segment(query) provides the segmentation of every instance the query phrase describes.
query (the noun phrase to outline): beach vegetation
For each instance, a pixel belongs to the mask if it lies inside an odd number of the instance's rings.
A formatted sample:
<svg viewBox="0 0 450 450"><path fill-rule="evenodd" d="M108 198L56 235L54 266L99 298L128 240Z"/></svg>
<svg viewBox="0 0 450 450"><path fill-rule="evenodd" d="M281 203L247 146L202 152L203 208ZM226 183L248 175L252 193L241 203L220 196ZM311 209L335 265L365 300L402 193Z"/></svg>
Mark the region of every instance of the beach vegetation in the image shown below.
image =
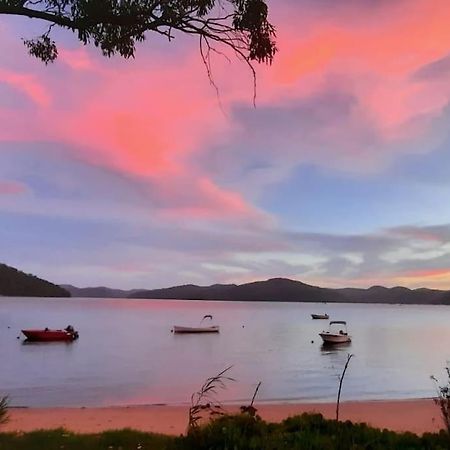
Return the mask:
<svg viewBox="0 0 450 450"><path fill-rule="evenodd" d="M9 419L8 408L8 396L4 396L0 398L0 425L7 423Z"/></svg>
<svg viewBox="0 0 450 450"><path fill-rule="evenodd" d="M180 450L242 449L281 450L388 450L449 450L450 441L446 433L426 434L420 437L412 433L401 433L373 428L365 424L354 424L350 421L340 422L325 419L321 414L305 414L289 418L280 423L268 423L257 416L253 418L247 414L220 417L203 426L195 436L189 435L178 442Z"/></svg>
<svg viewBox="0 0 450 450"><path fill-rule="evenodd" d="M435 381L437 390L437 396L434 400L439 407L441 412L441 416L445 427L450 436L450 368L448 365L446 368L447 379L445 383L441 384L437 378L433 376L431 378Z"/></svg>
<svg viewBox="0 0 450 450"><path fill-rule="evenodd" d="M54 430L42 430L29 433L0 433L0 450L147 450L324 450L448 450L450 446L448 432L430 433L419 436L412 433L401 433L373 428L365 424L355 424L348 421L342 422L325 419L321 414L305 414L287 419L280 423L269 423L256 416L245 414L219 416L205 424L198 426L195 433L189 433L184 436L168 436L125 429L94 434L75 434L62 429Z"/></svg>
<svg viewBox="0 0 450 450"><path fill-rule="evenodd" d="M249 405L244 405L240 406L240 412L243 414L247 414L251 416L252 417L256 417L257 412L257 408L255 408L254 403L260 387L262 383L263 382L259 381L254 391L251 401Z"/></svg>
<svg viewBox="0 0 450 450"><path fill-rule="evenodd" d="M233 381L235 380L227 375L232 366L229 366L214 376L207 378L199 390L191 395L191 405L188 414L188 433L195 433L202 421L212 419L218 416L225 415L225 412L220 401L217 399L218 389L226 389L226 382Z"/></svg>
<svg viewBox="0 0 450 450"><path fill-rule="evenodd" d="M338 422L339 418L340 401L341 395L342 387L346 372L348 368L349 364L351 360L354 355L352 354L347 354L347 359L342 372L340 376L339 377L339 384L337 397L336 406L336 419Z"/></svg>
<svg viewBox="0 0 450 450"><path fill-rule="evenodd" d="M98 434L79 434L70 432L61 428L53 430L41 430L25 433L0 433L0 450L115 450L147 450L151 449L156 450L168 450L174 447L174 438L172 437L153 433L147 433L128 429L108 431Z"/></svg>

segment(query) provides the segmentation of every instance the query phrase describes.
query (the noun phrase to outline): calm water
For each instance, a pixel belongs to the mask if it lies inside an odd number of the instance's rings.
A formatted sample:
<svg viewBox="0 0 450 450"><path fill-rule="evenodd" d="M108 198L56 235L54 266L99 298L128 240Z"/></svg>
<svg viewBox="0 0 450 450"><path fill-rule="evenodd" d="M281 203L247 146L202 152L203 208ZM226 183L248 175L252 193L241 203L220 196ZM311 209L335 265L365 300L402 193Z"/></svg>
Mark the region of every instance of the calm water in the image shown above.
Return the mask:
<svg viewBox="0 0 450 450"><path fill-rule="evenodd" d="M443 376L443 368L450 356L450 308L443 306L407 306L326 304L191 302L175 301L92 299L41 299L1 298L0 303L0 394L8 393L14 405L33 406L81 406L188 402L191 394L208 377L233 364L231 375L237 380L219 395L223 401L236 401L250 398L257 382L262 381L259 400L279 400L326 401L334 400L337 387L337 377L349 352L355 354L344 383L343 399L366 399L428 397L434 395L434 386L429 377L433 374ZM70 323L80 331L80 339L74 343L26 344L16 338L21 328L44 327L63 327ZM314 321L309 318L312 312L328 312L333 319L347 320L354 343L331 351L323 349L318 333L327 325L327 321ZM170 331L173 324L197 325L204 314L213 314L222 331L219 335L173 335Z"/></svg>

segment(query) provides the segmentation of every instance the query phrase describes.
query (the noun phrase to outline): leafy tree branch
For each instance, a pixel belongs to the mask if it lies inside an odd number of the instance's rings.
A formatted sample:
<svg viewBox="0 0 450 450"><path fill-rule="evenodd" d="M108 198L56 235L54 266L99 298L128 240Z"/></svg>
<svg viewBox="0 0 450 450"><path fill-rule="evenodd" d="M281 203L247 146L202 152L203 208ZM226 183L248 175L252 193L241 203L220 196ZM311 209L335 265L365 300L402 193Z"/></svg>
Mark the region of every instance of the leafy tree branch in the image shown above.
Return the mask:
<svg viewBox="0 0 450 450"><path fill-rule="evenodd" d="M58 55L57 43L52 39L52 30L54 26L72 31L84 45L92 44L100 49L104 56L120 55L125 58L134 57L137 43L144 41L151 32L163 35L172 40L177 32L196 36L200 39L201 53L204 62L208 65L210 51L221 51L215 47L223 45L234 51L237 56L245 61L252 67L252 62L271 63L276 52L275 29L268 19L268 8L265 0L0 0L0 14L20 16L41 20L49 24L44 34L31 39L23 39L30 54L40 59L46 64L54 61Z"/></svg>

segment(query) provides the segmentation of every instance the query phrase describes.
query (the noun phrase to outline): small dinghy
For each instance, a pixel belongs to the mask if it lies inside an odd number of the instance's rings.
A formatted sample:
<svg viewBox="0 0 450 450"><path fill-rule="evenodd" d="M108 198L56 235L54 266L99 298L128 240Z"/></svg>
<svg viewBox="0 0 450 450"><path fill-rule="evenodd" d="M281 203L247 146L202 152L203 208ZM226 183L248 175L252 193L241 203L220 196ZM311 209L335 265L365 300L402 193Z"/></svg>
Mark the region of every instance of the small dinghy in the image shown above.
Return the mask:
<svg viewBox="0 0 450 450"><path fill-rule="evenodd" d="M21 330L26 337L28 341L35 342L51 342L64 341L69 342L78 339L79 335L77 331L70 325L63 330L59 329L51 329L47 328L43 329L27 329Z"/></svg>
<svg viewBox="0 0 450 450"><path fill-rule="evenodd" d="M311 314L312 319L320 319L327 320L329 319L329 315L327 314Z"/></svg>
<svg viewBox="0 0 450 450"><path fill-rule="evenodd" d="M176 334L199 333L219 333L219 326L211 325L213 326L208 326L202 325L202 324L205 319L209 319L212 320L212 315L205 315L198 326L197 327L193 327L179 326L175 325L172 330L172 332Z"/></svg>
<svg viewBox="0 0 450 450"><path fill-rule="evenodd" d="M323 332L319 334L323 340L324 344L335 344L346 343L351 342L351 337L348 333L347 329L347 325L345 321L331 321L329 325L329 330Z"/></svg>

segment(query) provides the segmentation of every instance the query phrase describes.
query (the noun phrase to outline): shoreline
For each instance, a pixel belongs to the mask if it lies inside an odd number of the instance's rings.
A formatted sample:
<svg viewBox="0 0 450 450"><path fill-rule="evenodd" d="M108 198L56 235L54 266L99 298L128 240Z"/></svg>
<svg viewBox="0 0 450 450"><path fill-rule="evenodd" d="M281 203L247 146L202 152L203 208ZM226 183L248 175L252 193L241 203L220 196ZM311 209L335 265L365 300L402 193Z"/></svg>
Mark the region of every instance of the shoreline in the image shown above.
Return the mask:
<svg viewBox="0 0 450 450"><path fill-rule="evenodd" d="M326 301L328 302L315 301L283 300L235 300L213 299L193 299L171 298L153 298L115 297L76 297L72 296L68 297L41 297L7 296L0 296L0 300L7 299L7 300L16 298L28 300L46 300L51 299L64 301L69 299L74 300L85 300L89 301L94 300L105 300L109 301L114 300L121 301L125 300L138 301L144 300L155 301L193 302L235 303L265 303L288 304L322 304L337 305L342 304L347 305L351 304L358 305L405 306L450 306L449 303L419 303L413 302L409 303L387 302L344 301Z"/></svg>
<svg viewBox="0 0 450 450"><path fill-rule="evenodd" d="M13 407L9 409L10 421L1 428L1 432L27 432L39 429L65 428L70 431L82 433L95 433L113 429L132 428L141 431L175 435L183 434L186 430L189 405L134 405L132 406L39 408ZM369 400L340 402L340 419L355 422L364 422L371 426L400 432L409 431L418 434L429 432L438 432L443 426L439 409L432 399L409 399L405 400ZM255 403L258 413L264 420L271 422L280 422L288 417L308 412L320 413L330 419L335 417L336 403L301 403L279 402L277 403ZM226 412L235 413L239 412L239 405L224 405Z"/></svg>

